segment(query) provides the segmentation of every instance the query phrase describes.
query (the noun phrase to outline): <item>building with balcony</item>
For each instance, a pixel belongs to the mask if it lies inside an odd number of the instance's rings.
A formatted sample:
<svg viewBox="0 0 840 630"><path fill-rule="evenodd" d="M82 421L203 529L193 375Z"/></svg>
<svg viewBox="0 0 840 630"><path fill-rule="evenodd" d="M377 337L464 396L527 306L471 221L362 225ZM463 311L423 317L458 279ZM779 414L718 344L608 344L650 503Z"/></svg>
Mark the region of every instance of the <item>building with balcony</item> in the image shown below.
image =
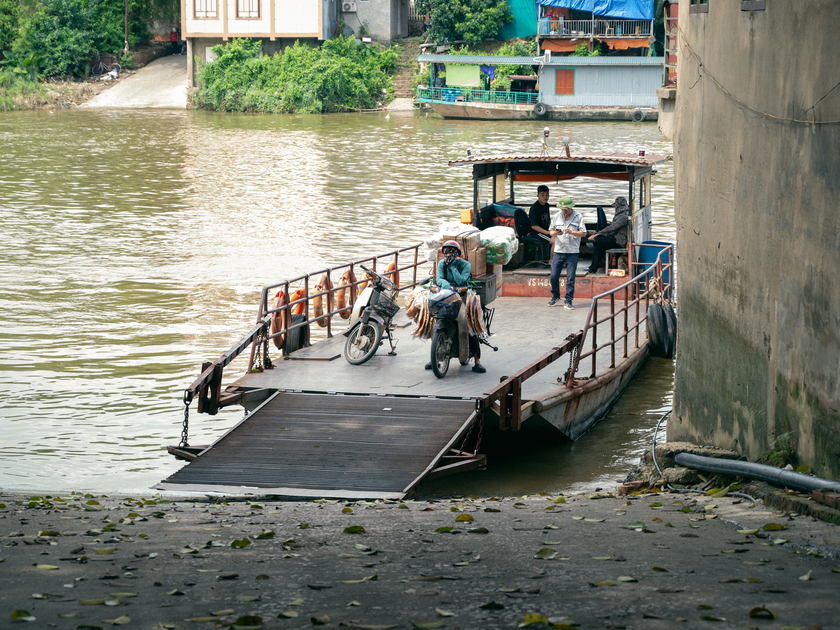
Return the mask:
<svg viewBox="0 0 840 630"><path fill-rule="evenodd" d="M571 53L584 43L590 51L597 46L602 49L605 45L611 53L627 56L646 56L652 47L654 36L653 0L537 0L538 20L537 39L540 52L549 51L559 54Z"/></svg>
<svg viewBox="0 0 840 630"><path fill-rule="evenodd" d="M344 34L364 35L388 43L395 38L406 37L408 30L408 0L182 0L181 23L181 36L187 44L189 86L194 86L194 57L210 62L214 59L212 47L235 38L258 38L263 41L263 53L270 54L281 51L296 41L308 42L315 45L337 33L339 25L344 22Z"/></svg>

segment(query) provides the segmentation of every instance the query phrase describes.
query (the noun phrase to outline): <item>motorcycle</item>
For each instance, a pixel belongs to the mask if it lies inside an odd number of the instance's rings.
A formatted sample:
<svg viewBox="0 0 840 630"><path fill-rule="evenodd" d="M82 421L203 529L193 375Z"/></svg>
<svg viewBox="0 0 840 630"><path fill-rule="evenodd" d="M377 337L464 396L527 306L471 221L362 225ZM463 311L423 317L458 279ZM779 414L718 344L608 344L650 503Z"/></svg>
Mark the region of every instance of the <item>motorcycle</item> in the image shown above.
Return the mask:
<svg viewBox="0 0 840 630"><path fill-rule="evenodd" d="M452 293L444 298L429 302L429 313L434 318L433 333L431 344L431 363L433 372L437 378L443 378L448 371L451 358L459 353L459 325L466 325L466 318L458 318L460 310L466 308L461 298L467 291L466 287L461 288L455 287ZM498 352L498 348L490 344L486 339L469 332L469 359L474 357L479 344L484 344ZM482 304L481 308L484 325L489 335L495 309L489 309ZM462 361L461 365L465 365L468 361Z"/></svg>
<svg viewBox="0 0 840 630"><path fill-rule="evenodd" d="M347 338L343 353L346 360L353 365L361 365L372 357L382 343L383 334L386 334L391 347L390 356L395 356L396 341L392 334L393 328L391 324L393 318L400 309L395 300L396 288L393 282L385 276L360 265L370 279L370 284L365 287L354 304L350 318L350 328L344 333Z"/></svg>

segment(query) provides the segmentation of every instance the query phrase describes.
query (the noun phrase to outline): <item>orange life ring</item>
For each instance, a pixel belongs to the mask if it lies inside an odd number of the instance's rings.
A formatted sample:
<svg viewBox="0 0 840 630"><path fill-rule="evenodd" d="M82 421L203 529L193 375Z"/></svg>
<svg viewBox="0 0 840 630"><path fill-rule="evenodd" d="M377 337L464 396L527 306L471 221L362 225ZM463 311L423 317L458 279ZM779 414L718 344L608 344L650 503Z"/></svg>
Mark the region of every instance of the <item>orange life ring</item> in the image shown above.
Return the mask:
<svg viewBox="0 0 840 630"><path fill-rule="evenodd" d="M348 269L342 276L340 282L340 286L346 287L336 290L336 296L337 308L342 319L348 319L351 313L352 307L347 307L348 284L351 292L356 290L352 285L356 280L355 276L351 269Z"/></svg>
<svg viewBox="0 0 840 630"><path fill-rule="evenodd" d="M305 293L304 289L297 289L290 295L289 302L290 304L304 297ZM292 307L292 313L298 315L303 314L306 308L306 302L304 301L297 304Z"/></svg>
<svg viewBox="0 0 840 630"><path fill-rule="evenodd" d="M287 309L272 313L271 326L271 335L287 328L288 314ZM281 289L276 295L276 300L273 308L278 309L286 305L285 292ZM285 332L273 338L273 342L277 349L282 349L285 339Z"/></svg>
<svg viewBox="0 0 840 630"><path fill-rule="evenodd" d="M400 279L399 278L399 273L397 270L397 266L396 262L392 262L387 267L384 275L389 278L397 289L399 288Z"/></svg>
<svg viewBox="0 0 840 630"><path fill-rule="evenodd" d="M327 312L332 312L332 291L333 285L329 275L325 273L315 287L316 294L326 291L330 291L327 295ZM320 327L326 327L331 316L319 320L324 314L323 303L323 296L315 295L313 298L313 315Z"/></svg>

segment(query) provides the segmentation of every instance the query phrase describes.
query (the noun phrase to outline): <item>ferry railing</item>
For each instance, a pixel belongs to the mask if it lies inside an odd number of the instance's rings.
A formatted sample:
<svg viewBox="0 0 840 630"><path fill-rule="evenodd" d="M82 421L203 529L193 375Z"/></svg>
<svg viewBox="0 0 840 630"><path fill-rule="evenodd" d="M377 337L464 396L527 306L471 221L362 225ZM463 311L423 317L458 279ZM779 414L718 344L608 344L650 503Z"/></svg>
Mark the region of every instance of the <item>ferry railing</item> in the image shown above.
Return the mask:
<svg viewBox="0 0 840 630"><path fill-rule="evenodd" d="M187 410L193 398L198 400L198 412L215 415L219 408L238 402L241 397L237 395L222 397L221 387L224 368L250 346L251 350L248 371L268 368L271 364L268 351L270 341L283 335L282 354L289 355L289 333L300 328L309 329L310 324L324 321L327 337L333 337L332 318L346 309L352 309L361 287L370 281L358 265L364 265L395 280L398 274L402 282L396 283L400 291L410 289L427 280L428 276L421 277L418 284L418 267L427 263L426 257L420 255L420 249L425 244L419 243L384 254L368 257L345 264L302 275L296 278L264 287L261 292L260 303L256 324L249 333L215 361L202 363L202 374L185 390L184 399ZM311 289L318 285L312 280L326 275L332 285L332 277L341 278L346 270L350 270L355 277L358 270L358 278L354 281L310 294ZM279 287L284 291L287 302L276 308L268 305L270 297ZM310 304L319 297L325 306L323 315L310 318ZM272 320L276 314L286 314L285 318L277 316L279 321L285 320L287 324L271 331ZM338 291L345 291L348 298L343 308L336 308ZM291 316L297 306L304 316L304 320L292 325ZM293 300L289 300L291 290L302 290L301 296ZM392 262L395 269L386 271ZM409 276L412 281L404 282ZM309 345L307 337L304 345Z"/></svg>
<svg viewBox="0 0 840 630"><path fill-rule="evenodd" d="M442 103L459 102L490 103L498 103L532 105L539 102L539 93L501 90L486 90L478 88L464 87L428 87L418 86L417 99L422 102L438 102Z"/></svg>
<svg viewBox="0 0 840 630"><path fill-rule="evenodd" d="M674 270L673 244L665 248L659 245L636 244L637 248L654 247L660 250L653 262L633 262L630 267L641 268L640 272L622 285L593 297L582 334L579 347L567 376L566 385L570 389L576 386L576 381L594 378L597 372L597 358L599 352L610 351L610 368L616 367L616 346L623 341L622 359L628 357L631 335L634 348L638 349L644 342L640 337L641 325L647 320L647 311L652 298L673 296ZM578 367L584 359L591 359L591 374L586 377L577 377ZM600 344L598 338L599 328L607 327L609 338ZM605 303L609 311L603 317L599 316L599 307ZM616 334L617 318L621 318L620 334ZM583 350L588 339L591 343L589 349ZM667 252L667 263L662 259ZM644 313L640 312L644 303ZM617 309L617 295L619 304Z"/></svg>

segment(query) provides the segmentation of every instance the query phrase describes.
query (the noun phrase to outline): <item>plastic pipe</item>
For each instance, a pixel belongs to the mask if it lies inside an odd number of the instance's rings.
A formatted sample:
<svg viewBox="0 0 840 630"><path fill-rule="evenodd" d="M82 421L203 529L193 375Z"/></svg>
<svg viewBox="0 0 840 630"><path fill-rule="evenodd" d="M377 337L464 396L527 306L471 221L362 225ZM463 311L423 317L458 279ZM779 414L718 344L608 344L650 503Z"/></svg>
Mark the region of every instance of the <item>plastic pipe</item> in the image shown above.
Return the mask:
<svg viewBox="0 0 840 630"><path fill-rule="evenodd" d="M825 479L761 464L700 456L687 453L678 453L675 458L677 464L702 471L748 477L805 492L824 489L831 489L835 492L840 493L840 483Z"/></svg>

